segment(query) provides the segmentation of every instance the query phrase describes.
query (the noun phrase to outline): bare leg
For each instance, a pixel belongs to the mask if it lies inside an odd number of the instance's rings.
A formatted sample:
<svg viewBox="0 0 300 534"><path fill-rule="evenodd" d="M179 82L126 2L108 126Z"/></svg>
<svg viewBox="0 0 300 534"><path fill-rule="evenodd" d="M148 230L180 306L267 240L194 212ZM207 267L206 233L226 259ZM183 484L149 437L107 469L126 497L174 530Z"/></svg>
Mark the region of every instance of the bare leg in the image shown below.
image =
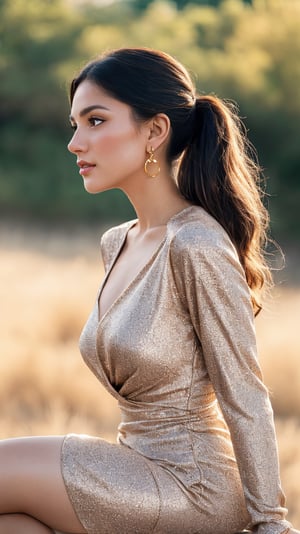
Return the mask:
<svg viewBox="0 0 300 534"><path fill-rule="evenodd" d="M39 532L47 534L54 529L71 534L82 534L86 532L79 521L70 502L62 477L60 463L60 457L63 437L33 437L2 440L0 443L0 520L9 522L9 514L24 514L40 522L35 528L41 527ZM0 522L0 534L4 531ZM1 514L8 514L5 518ZM21 533L26 532L24 528ZM50 528L45 530L46 526Z"/></svg>
<svg viewBox="0 0 300 534"><path fill-rule="evenodd" d="M44 525L40 522L24 514L5 514L0 516L0 534L52 534L55 532Z"/></svg>

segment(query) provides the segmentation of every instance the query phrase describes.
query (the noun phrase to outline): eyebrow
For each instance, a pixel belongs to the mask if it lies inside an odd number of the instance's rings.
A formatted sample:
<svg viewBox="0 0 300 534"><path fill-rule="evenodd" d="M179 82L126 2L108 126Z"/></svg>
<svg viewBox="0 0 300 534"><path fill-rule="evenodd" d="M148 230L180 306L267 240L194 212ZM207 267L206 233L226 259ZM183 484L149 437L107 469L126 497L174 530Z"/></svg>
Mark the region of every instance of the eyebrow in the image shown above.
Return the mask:
<svg viewBox="0 0 300 534"><path fill-rule="evenodd" d="M91 105L87 107L82 109L79 114L80 117L82 117L89 113L89 112L94 110L95 109L100 109L109 111L110 110L106 107L101 105L94 104L96 105ZM71 114L69 117L70 121L73 121L74 119Z"/></svg>

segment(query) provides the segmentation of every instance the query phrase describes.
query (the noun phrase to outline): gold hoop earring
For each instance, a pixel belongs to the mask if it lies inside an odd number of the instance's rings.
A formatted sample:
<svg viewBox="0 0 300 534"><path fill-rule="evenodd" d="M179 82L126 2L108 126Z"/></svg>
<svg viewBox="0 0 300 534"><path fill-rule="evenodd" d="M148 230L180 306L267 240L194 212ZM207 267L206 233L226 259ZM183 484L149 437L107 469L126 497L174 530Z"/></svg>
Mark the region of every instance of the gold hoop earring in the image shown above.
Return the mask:
<svg viewBox="0 0 300 534"><path fill-rule="evenodd" d="M149 156L146 160L144 166L145 173L146 173L148 177L154 178L158 176L160 172L160 168L158 160L154 158L154 151L152 147L150 147L150 150L146 152Z"/></svg>

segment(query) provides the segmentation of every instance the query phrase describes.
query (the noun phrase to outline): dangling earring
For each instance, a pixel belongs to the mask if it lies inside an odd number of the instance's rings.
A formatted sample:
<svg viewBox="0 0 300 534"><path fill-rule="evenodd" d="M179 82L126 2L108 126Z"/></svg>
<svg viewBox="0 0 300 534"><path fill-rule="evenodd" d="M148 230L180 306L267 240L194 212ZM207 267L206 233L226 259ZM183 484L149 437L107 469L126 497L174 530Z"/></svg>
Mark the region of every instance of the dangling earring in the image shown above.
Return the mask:
<svg viewBox="0 0 300 534"><path fill-rule="evenodd" d="M151 146L149 152L147 149L147 153L149 156L146 160L144 166L145 173L150 177L153 178L157 177L160 172L160 168L159 163L154 157L154 151L152 147Z"/></svg>

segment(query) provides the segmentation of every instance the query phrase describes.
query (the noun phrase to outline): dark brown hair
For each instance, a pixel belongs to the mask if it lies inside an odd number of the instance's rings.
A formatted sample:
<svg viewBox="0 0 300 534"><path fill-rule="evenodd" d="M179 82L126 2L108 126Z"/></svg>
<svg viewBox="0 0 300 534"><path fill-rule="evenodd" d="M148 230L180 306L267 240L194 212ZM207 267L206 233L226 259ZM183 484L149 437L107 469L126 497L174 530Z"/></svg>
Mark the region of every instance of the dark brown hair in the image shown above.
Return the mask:
<svg viewBox="0 0 300 534"><path fill-rule="evenodd" d="M266 231L268 224L268 214L262 202L259 185L260 173L256 160L255 153L246 137L244 128L234 106L214 96L196 96L194 86L186 69L174 58L160 51L144 48L122 48L107 53L87 65L71 83L70 93L71 103L78 87L82 81L89 80L100 86L114 97L130 106L137 120L145 120L163 112L169 117L171 125L171 136L168 148L168 155L170 163L180 157L177 178L178 188L183 196L193 204L201 206L217 220L228 233L238 252L252 296L252 300L255 314L261 309L258 296L264 284L271 281L271 274L264 258L264 248L266 241Z"/></svg>

